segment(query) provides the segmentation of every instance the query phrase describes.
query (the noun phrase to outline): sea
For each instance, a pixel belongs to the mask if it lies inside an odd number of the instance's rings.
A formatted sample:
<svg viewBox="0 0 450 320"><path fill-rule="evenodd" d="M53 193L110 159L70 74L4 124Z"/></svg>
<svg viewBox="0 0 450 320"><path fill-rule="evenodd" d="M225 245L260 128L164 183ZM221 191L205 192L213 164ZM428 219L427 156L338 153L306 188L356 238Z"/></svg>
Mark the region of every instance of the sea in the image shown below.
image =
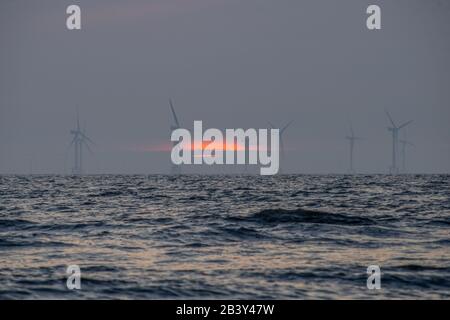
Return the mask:
<svg viewBox="0 0 450 320"><path fill-rule="evenodd" d="M284 175L272 176L238 175L99 175L78 176L35 175L1 175L0 180L0 299L450 299L450 175ZM70 266L79 268L79 289L70 286L74 278ZM379 286L373 288L373 275L370 266L378 267Z"/></svg>

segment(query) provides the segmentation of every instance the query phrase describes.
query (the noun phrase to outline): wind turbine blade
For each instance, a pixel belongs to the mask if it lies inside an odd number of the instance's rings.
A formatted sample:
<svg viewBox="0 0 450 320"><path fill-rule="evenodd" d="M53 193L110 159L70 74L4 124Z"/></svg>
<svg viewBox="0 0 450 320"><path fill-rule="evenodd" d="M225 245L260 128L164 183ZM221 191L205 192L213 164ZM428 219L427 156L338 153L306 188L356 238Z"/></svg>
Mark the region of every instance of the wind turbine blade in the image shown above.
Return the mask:
<svg viewBox="0 0 450 320"><path fill-rule="evenodd" d="M281 134L292 124L293 120L292 120L288 123L280 130L280 134Z"/></svg>
<svg viewBox="0 0 450 320"><path fill-rule="evenodd" d="M385 111L385 112L391 123L394 128L396 128L396 126L391 116L387 110L386 108Z"/></svg>
<svg viewBox="0 0 450 320"><path fill-rule="evenodd" d="M78 133L80 134L83 141L83 142L87 142L86 141L92 144L92 145L96 145L96 143L89 138L86 134L86 125L84 125L83 130Z"/></svg>
<svg viewBox="0 0 450 320"><path fill-rule="evenodd" d="M169 106L170 104L171 111L173 115L175 123L178 129L179 127L180 129L180 125L174 109L173 106L172 100L170 98L169 102Z"/></svg>
<svg viewBox="0 0 450 320"><path fill-rule="evenodd" d="M412 120L409 121L405 123L399 127L397 128L400 129L405 127L414 121Z"/></svg>
<svg viewBox="0 0 450 320"><path fill-rule="evenodd" d="M69 150L73 145L75 142L77 138L76 134L68 147Z"/></svg>
<svg viewBox="0 0 450 320"><path fill-rule="evenodd" d="M86 141L81 142L83 143L83 144L88 150L91 155L93 155L93 152L90 147L88 143L86 143Z"/></svg>
<svg viewBox="0 0 450 320"><path fill-rule="evenodd" d="M81 131L81 135L83 139L83 140L87 141L92 144L95 145L97 144L93 141L86 135L82 132Z"/></svg>

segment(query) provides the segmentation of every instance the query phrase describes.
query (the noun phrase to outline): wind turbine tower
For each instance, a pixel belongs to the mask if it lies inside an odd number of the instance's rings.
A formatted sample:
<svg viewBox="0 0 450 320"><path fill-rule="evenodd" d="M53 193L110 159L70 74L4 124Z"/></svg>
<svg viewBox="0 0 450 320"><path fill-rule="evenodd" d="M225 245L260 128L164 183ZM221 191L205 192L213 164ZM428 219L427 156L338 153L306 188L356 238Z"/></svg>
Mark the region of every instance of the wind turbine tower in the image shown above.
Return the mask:
<svg viewBox="0 0 450 320"><path fill-rule="evenodd" d="M397 157L399 141L399 131L408 125L412 122L412 120L405 123L399 126L396 125L391 116L387 110L385 110L387 116L392 126L387 128L391 132L392 136L392 164L390 168L390 173L393 174L397 174L399 173L399 169L397 163Z"/></svg>
<svg viewBox="0 0 450 320"><path fill-rule="evenodd" d="M355 141L360 140L362 139L356 136L355 136L352 124L350 124L350 135L345 138L349 141L350 146L349 167L349 172L350 174L354 174L355 173L354 166L354 151Z"/></svg>
<svg viewBox="0 0 450 320"><path fill-rule="evenodd" d="M93 153L88 143L94 144L92 140L85 134L85 130L81 130L78 112L77 113L77 118L76 129L71 130L70 132L73 136L73 139L70 145L70 147L74 146L74 166L72 169L72 174L77 175L82 175L84 171L83 170L83 147L85 147L91 153Z"/></svg>
<svg viewBox="0 0 450 320"><path fill-rule="evenodd" d="M282 168L285 158L285 151L283 139L284 133L288 127L292 124L293 120L292 120L286 124L283 128L279 129L280 147L281 155L280 160L280 164L279 173L282 173ZM270 122L268 122L268 123L272 129L278 129Z"/></svg>
<svg viewBox="0 0 450 320"><path fill-rule="evenodd" d="M173 118L173 122L170 128L172 133L175 130L180 128L180 124L177 117L176 113L174 109L173 104L171 99L169 99L169 104ZM171 167L171 174L174 175L181 174L181 167L178 165L172 164ZM174 146L176 143L177 142L174 142Z"/></svg>

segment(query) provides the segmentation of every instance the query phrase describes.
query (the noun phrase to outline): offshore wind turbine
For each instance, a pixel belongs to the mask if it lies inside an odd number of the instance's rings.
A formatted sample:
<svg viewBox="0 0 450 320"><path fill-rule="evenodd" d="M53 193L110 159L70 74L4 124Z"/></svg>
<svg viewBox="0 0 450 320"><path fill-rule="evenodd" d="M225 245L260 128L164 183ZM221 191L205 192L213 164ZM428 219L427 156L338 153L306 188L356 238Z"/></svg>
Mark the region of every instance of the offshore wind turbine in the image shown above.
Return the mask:
<svg viewBox="0 0 450 320"><path fill-rule="evenodd" d="M362 138L355 136L352 124L350 122L350 135L348 136L346 136L346 138L349 142L350 146L349 166L349 170L350 174L354 174L355 173L354 166L354 151L355 141L359 140L363 139Z"/></svg>
<svg viewBox="0 0 450 320"><path fill-rule="evenodd" d="M171 99L169 99L169 105L173 118L173 122L170 127L172 133L175 130L180 128L180 124L178 120L178 118L174 109L173 104ZM181 174L181 167L178 165L172 164L171 167L171 173L172 175L177 174ZM175 145L176 143L177 142L172 143Z"/></svg>
<svg viewBox="0 0 450 320"><path fill-rule="evenodd" d="M69 147L74 146L74 166L72 169L72 174L77 175L82 175L84 171L83 170L83 147L85 147L91 153L93 153L88 143L94 144L92 140L85 134L85 130L81 130L78 111L77 112L77 116L76 129L71 130L70 133L74 136Z"/></svg>
<svg viewBox="0 0 450 320"><path fill-rule="evenodd" d="M285 157L285 150L283 140L284 133L288 127L292 124L293 120L292 120L288 122L283 128L279 129L280 147L281 155L280 160L280 164L279 173L282 173L282 165L284 161ZM268 122L268 123L272 129L278 129L270 122Z"/></svg>
<svg viewBox="0 0 450 320"><path fill-rule="evenodd" d="M393 127L388 127L388 129L392 134L392 164L390 168L390 173L393 174L397 174L399 173L399 169L397 165L397 156L399 140L398 133L399 135L399 131L408 125L413 121L411 120L399 126L396 125L391 116L387 110L385 110L387 116L392 126Z"/></svg>

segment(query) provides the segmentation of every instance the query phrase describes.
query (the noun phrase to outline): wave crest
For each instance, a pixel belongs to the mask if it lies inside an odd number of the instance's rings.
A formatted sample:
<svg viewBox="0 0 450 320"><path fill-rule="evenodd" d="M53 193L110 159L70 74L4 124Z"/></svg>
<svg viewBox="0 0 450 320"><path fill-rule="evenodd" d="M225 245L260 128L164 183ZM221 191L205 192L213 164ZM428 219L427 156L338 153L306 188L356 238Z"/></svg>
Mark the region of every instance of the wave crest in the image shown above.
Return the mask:
<svg viewBox="0 0 450 320"><path fill-rule="evenodd" d="M371 225L376 223L372 219L368 218L339 213L332 213L302 209L287 210L283 209L267 209L259 212L255 213L248 218L251 220L266 223L312 223L323 224L346 225Z"/></svg>

